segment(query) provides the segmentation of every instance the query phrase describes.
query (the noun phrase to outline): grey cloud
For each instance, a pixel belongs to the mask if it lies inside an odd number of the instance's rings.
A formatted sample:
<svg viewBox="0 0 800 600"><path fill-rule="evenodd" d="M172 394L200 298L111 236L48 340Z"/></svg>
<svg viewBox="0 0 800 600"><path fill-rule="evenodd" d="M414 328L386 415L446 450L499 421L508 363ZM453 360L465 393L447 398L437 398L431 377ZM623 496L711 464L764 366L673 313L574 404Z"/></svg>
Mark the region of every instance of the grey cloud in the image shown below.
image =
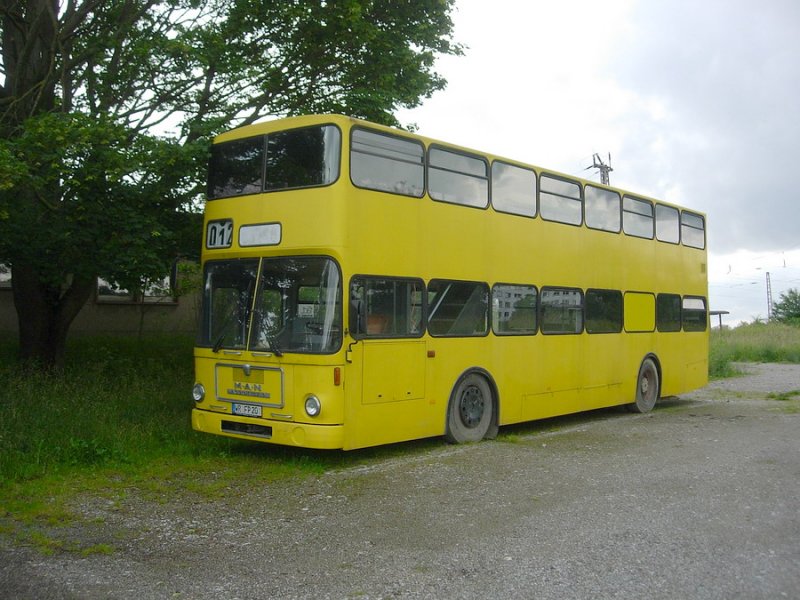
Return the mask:
<svg viewBox="0 0 800 600"><path fill-rule="evenodd" d="M642 2L634 14L632 34L622 37L609 73L625 88L635 90L639 97L657 99L667 108L665 119L655 122L644 114L626 119L629 132L621 153L629 163L620 167L634 169L639 180L657 182L665 189L678 186L683 196L676 201L707 211L713 252L728 252L736 249L775 250L796 247L800 239L800 198L795 181L800 151L800 3L769 1L756 5L739 2L679 2Z"/></svg>

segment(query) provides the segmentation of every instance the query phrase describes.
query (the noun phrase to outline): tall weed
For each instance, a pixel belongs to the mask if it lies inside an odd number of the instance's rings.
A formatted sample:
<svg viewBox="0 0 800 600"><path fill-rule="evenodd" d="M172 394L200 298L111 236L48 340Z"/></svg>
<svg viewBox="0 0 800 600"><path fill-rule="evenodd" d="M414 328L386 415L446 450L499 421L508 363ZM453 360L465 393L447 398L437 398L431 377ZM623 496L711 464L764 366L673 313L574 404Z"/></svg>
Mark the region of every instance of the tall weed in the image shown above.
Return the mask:
<svg viewBox="0 0 800 600"><path fill-rule="evenodd" d="M154 336L141 339L121 337L76 337L67 347L67 363L62 374L21 372L16 361L16 344L0 341L0 516L3 512L3 487L28 482L27 488L36 489L36 481L85 481L95 472L101 480L109 472L125 472L128 478L162 481L186 477L205 489L211 484L206 472L237 477L247 474L267 479L319 473L340 463L352 464L353 460L367 460L380 450L350 454L346 460L338 453L278 447L195 432L191 427L193 368L193 339L183 336Z"/></svg>
<svg viewBox="0 0 800 600"><path fill-rule="evenodd" d="M729 377L733 371L731 363L738 362L773 362L800 363L800 327L775 322L765 323L755 322L741 325L732 329L713 330L711 334L709 370L712 377Z"/></svg>
<svg viewBox="0 0 800 600"><path fill-rule="evenodd" d="M72 467L89 467L140 463L169 449L171 453L193 453L201 446L189 424L191 402L189 393L192 383L192 339L185 337L155 337L143 339L83 337L74 339L68 347L66 366L62 374L21 372L14 360L3 360L0 367L0 409L4 418L0 422L0 480L21 480L59 472ZM227 441L205 436L201 447L227 445ZM7 346L0 350L3 359L13 356L13 349Z"/></svg>

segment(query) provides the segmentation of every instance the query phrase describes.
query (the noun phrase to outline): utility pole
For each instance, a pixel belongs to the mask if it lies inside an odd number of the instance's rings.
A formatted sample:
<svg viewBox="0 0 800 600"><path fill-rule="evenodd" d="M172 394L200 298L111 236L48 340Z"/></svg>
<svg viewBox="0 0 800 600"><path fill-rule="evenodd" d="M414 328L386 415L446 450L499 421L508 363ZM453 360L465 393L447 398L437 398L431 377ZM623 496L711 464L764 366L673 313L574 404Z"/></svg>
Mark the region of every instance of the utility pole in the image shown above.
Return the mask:
<svg viewBox="0 0 800 600"><path fill-rule="evenodd" d="M598 153L594 153L593 156L593 163L592 168L596 168L600 171L601 183L605 185L610 185L610 181L609 174L613 169L610 165L610 152L608 155L608 162L607 164L603 162Z"/></svg>
<svg viewBox="0 0 800 600"><path fill-rule="evenodd" d="M766 277L767 299L767 320L768 322L772 320L772 310L773 306L770 273L766 271Z"/></svg>

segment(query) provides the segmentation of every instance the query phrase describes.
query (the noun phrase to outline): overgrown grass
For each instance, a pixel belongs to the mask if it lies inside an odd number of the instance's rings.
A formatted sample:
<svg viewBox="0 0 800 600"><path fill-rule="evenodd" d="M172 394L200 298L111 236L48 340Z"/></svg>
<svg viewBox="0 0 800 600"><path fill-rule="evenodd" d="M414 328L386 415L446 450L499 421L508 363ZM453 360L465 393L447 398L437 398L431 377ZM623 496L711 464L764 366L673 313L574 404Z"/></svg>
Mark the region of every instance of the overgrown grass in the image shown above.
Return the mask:
<svg viewBox="0 0 800 600"><path fill-rule="evenodd" d="M200 444L187 426L190 403L188 392L192 383L192 344L191 339L160 337L143 340L120 338L77 338L68 347L68 362L63 374L22 372L14 360L3 360L0 370L0 407L3 417L0 427L0 481L18 481L70 471L76 467L91 468L109 465L119 466L143 464L164 454L167 449L174 456L223 451L231 444L225 440L205 440ZM10 359L14 349L10 346L3 349L6 357Z"/></svg>
<svg viewBox="0 0 800 600"><path fill-rule="evenodd" d="M190 392L193 381L192 340L187 337L163 337L142 339L118 337L100 338L76 338L68 345L67 364L62 374L22 372L15 360L16 347L8 342L0 347L0 485L52 476L73 475L77 472L95 472L101 469L114 470L132 477L141 472L168 471L175 466L203 469L206 464L224 456L246 464L254 459L268 464L274 476L293 472L318 473L338 463L337 454L268 446L194 432L190 424L191 399Z"/></svg>
<svg viewBox="0 0 800 600"><path fill-rule="evenodd" d="M286 448L199 433L191 430L190 413L193 403L189 394L193 381L192 339L183 337L150 337L146 339L85 337L72 340L67 348L67 365L61 375L21 371L16 360L16 344L9 341L0 344L0 532L47 553L65 550L86 553L110 551L106 546L76 546L51 532L75 520L74 499L87 495L123 502L129 491L157 503L188 495L203 500L219 499L252 487L249 483L318 476L327 470L368 462L379 458L421 452L442 440L424 441L347 453Z"/></svg>
<svg viewBox="0 0 800 600"><path fill-rule="evenodd" d="M711 334L709 370L711 378L729 377L737 373L731 362L771 362L800 363L800 327L778 323L756 323L742 324L734 329L713 330Z"/></svg>
<svg viewBox="0 0 800 600"><path fill-rule="evenodd" d="M268 481L283 478L318 474L336 462L336 454L327 459L320 453L277 448L194 432L190 427L191 387L193 382L192 339L179 337L155 337L142 340L94 337L73 339L68 348L68 361L63 374L23 372L15 360L16 346L9 343L0 346L0 531L45 553L66 550L82 552L99 550L70 544L51 532L68 524L77 517L71 503L80 494L121 499L132 489L151 501L161 502L177 495L192 495L204 500L217 498L237 484L253 480Z"/></svg>

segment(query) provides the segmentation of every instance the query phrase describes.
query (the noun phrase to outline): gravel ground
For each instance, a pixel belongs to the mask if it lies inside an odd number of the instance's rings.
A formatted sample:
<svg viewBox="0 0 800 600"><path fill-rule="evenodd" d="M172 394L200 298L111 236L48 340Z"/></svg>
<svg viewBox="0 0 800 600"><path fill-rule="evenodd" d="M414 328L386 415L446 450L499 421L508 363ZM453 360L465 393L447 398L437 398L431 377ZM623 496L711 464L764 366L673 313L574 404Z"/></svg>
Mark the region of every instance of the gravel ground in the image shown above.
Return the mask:
<svg viewBox="0 0 800 600"><path fill-rule="evenodd" d="M85 541L112 544L116 552L86 556L68 552L46 557L0 536L0 598L92 599L231 598L405 598L682 598L715 599L800 598L800 395L788 400L766 400L766 394L800 390L800 365L746 365L747 376L713 383L696 393L664 400L652 414L634 416L615 409L503 429L497 441L464 446L439 446L401 458L375 460L369 467L353 467L298 482L254 483L252 489L218 502L191 503L180 497L158 503L131 496L119 506L89 497L81 508L86 518L75 533Z"/></svg>

